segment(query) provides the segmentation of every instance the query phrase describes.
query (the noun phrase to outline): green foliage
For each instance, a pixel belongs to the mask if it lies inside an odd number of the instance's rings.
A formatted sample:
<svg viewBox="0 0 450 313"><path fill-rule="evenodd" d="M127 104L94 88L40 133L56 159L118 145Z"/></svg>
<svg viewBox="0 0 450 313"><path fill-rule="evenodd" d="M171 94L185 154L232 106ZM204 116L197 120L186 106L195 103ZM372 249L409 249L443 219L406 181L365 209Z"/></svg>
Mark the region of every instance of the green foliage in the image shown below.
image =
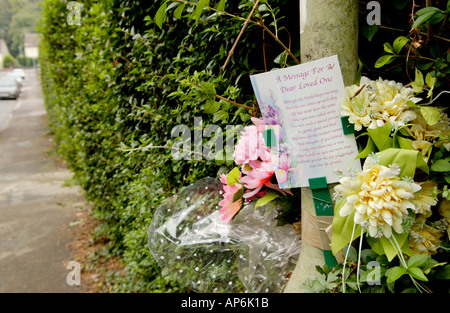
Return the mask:
<svg viewBox="0 0 450 313"><path fill-rule="evenodd" d="M127 269L125 277L113 277L114 291L137 292L168 292L187 291L170 274L162 273L147 246L147 231L155 210L164 199L173 195L181 188L207 176L217 178L220 173L228 172L230 164L220 161L191 158L179 161L172 158L170 149L149 147L170 147L176 139L171 137L171 130L177 125L185 125L194 131L194 117L202 118L202 128L215 124L223 128L228 124L248 124L252 115L257 113L251 108L255 102L249 75L263 70L265 65L275 67L273 60L284 50L278 46L272 46L263 59L262 44L274 44L273 40L263 38L262 29L254 25L248 27L225 71L220 70L242 26L241 15L245 16L251 10L250 1L227 2L225 8L232 16L217 15L209 6L224 10L225 1L210 1L198 15L194 4L173 6L171 1L148 2L139 0L82 1L81 25L67 25L66 0L46 0L42 2L43 15L38 28L42 35L40 50L41 78L49 121L59 151L69 163L77 182L85 189L87 197L95 205L94 214L102 223L97 230L97 235L106 235L110 240L108 253L119 257ZM288 1L278 0L272 4L290 15ZM183 18L186 12L195 14L194 18Z"/></svg>
<svg viewBox="0 0 450 313"><path fill-rule="evenodd" d="M315 267L320 274L318 278L307 280L303 286L308 292L325 293L334 293L343 292L345 287L345 292L350 293L360 292L365 293L385 293L389 292L398 293L405 293L428 292L431 290L436 290L444 294L449 292L448 279L450 279L449 270L449 266L444 262L439 263L426 254L421 254L415 255L409 258L405 266L399 264L398 259L388 260L385 255L379 255L371 249L366 249L362 250L359 257L355 247L349 246L348 261L345 271L342 263L333 268L325 267ZM427 285L422 283L427 281ZM347 246L344 252L346 254Z"/></svg>
<svg viewBox="0 0 450 313"><path fill-rule="evenodd" d="M426 7L427 1L415 1L395 0L393 1L381 1L382 15L381 25L374 25L370 26L365 23L365 19L360 22L361 35L360 42L360 57L364 65L364 75L374 79L381 77L401 82L406 85L411 82L416 91L426 90L431 87L425 82L416 81L414 77L418 70L422 72L424 77L428 76L434 80L433 87L440 91L448 86L448 80L450 55L448 50L450 1L446 0L433 2L433 6ZM411 20L411 12L413 12L413 17Z"/></svg>
<svg viewBox="0 0 450 313"><path fill-rule="evenodd" d="M3 59L3 67L5 68L14 67L19 65L18 61L10 54L6 54Z"/></svg>
<svg viewBox="0 0 450 313"><path fill-rule="evenodd" d="M19 54L24 52L24 33L29 32L36 32L36 27L38 24L41 9L38 4L39 0L0 0L0 6L1 10L0 15L0 38L5 39L10 52L14 57L18 58Z"/></svg>

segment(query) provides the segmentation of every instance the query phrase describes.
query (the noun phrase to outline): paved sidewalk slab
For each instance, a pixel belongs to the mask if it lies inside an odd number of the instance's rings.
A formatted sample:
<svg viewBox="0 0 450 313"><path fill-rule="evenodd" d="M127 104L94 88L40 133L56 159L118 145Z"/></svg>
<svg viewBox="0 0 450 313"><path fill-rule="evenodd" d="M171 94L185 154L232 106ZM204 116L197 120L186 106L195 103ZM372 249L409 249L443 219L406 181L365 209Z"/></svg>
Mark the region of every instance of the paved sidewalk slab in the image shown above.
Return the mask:
<svg viewBox="0 0 450 313"><path fill-rule="evenodd" d="M27 71L27 80L22 93L20 107L14 111L8 125L0 134L0 292L29 292L50 293L81 292L81 286L67 284L66 277L72 270L65 268L71 257L71 251L68 244L74 240L75 235L71 230L70 223L74 221L77 210L86 203L82 191L77 186L63 187L64 182L72 176L69 170L54 158L48 156L52 143L46 118L40 86L33 71Z"/></svg>

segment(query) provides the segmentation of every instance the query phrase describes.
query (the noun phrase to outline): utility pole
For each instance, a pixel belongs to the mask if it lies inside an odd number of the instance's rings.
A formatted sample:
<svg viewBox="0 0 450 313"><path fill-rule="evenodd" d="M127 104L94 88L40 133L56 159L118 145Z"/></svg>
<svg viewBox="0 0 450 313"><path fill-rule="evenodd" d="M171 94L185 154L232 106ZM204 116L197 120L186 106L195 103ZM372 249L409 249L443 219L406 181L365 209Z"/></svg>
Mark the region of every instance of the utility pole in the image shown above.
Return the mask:
<svg viewBox="0 0 450 313"><path fill-rule="evenodd" d="M301 62L304 63L334 55L338 56L345 86L352 85L356 76L358 64L358 8L359 2L355 0L300 0L300 40ZM308 214L315 216L315 210L311 188L302 188L302 214L302 245L299 259L296 267L284 291L288 293L305 292L301 285L308 279L312 279L319 275L315 267L325 265L324 254L322 250L311 245L303 239L309 236L303 232L311 228L305 227L303 218ZM333 186L327 185L331 192Z"/></svg>

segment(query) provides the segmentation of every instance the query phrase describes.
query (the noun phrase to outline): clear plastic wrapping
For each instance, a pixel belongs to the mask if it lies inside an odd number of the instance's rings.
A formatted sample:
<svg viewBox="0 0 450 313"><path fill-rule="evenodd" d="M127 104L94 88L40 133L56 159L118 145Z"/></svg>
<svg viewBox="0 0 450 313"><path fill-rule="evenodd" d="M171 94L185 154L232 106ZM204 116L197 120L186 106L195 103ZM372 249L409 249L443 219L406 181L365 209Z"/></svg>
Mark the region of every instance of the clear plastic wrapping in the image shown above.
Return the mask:
<svg viewBox="0 0 450 313"><path fill-rule="evenodd" d="M176 195L164 201L156 210L148 231L148 244L152 254L162 269L164 276L177 281L196 292L280 292L287 281L287 275L292 272L299 255L301 242L299 236L294 234L293 228L289 225L277 227L276 215L278 211L274 203L255 210L253 203L246 205L229 225L222 221L218 204L222 199L222 183L212 178L205 178L183 189Z"/></svg>

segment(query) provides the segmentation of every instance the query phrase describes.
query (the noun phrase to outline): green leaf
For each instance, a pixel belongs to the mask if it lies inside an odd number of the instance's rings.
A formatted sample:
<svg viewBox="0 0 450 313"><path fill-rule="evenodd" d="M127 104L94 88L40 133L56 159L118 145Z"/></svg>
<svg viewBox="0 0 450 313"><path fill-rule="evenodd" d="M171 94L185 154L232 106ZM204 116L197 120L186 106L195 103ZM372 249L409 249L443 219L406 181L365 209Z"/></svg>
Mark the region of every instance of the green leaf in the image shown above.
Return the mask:
<svg viewBox="0 0 450 313"><path fill-rule="evenodd" d="M240 169L237 167L235 167L228 173L227 178L227 183L230 187L231 186L236 184L240 182L239 181L241 173Z"/></svg>
<svg viewBox="0 0 450 313"><path fill-rule="evenodd" d="M191 18L197 21L198 21L201 15L204 8L209 5L209 0L199 0L196 5L196 7L191 16Z"/></svg>
<svg viewBox="0 0 450 313"><path fill-rule="evenodd" d="M385 51L391 54L394 54L394 51L392 47L389 43L385 42L383 46Z"/></svg>
<svg viewBox="0 0 450 313"><path fill-rule="evenodd" d="M395 0L394 2L393 0L394 7L399 10L403 10L409 2L409 0Z"/></svg>
<svg viewBox="0 0 450 313"><path fill-rule="evenodd" d="M287 51L284 51L278 55L274 60L273 62L277 64L283 65L286 60L287 56L288 56Z"/></svg>
<svg viewBox="0 0 450 313"><path fill-rule="evenodd" d="M240 188L233 196L232 203L233 201L233 203L237 201L243 197L245 193L244 188Z"/></svg>
<svg viewBox="0 0 450 313"><path fill-rule="evenodd" d="M376 152L376 146L372 138L371 139L370 135L366 146L364 150L360 152L358 156L356 157L357 159L366 158L372 153Z"/></svg>
<svg viewBox="0 0 450 313"><path fill-rule="evenodd" d="M218 5L217 4L216 10L220 12L220 11L224 11L225 10L226 0L221 0Z"/></svg>
<svg viewBox="0 0 450 313"><path fill-rule="evenodd" d="M387 64L389 64L395 60L396 56L392 55L384 55L377 60L375 64L375 68L380 68Z"/></svg>
<svg viewBox="0 0 450 313"><path fill-rule="evenodd" d="M378 155L380 165L388 166L392 164L397 164L401 169L400 173L400 177L409 177L413 178L415 176L415 172L417 168L428 174L429 173L429 169L427 164L424 160L420 152L411 150L392 148L390 148L376 154Z"/></svg>
<svg viewBox="0 0 450 313"><path fill-rule="evenodd" d="M400 136L396 136L396 139L399 146L402 149L412 150L413 148L412 143L413 145L413 141L409 139L404 138Z"/></svg>
<svg viewBox="0 0 450 313"><path fill-rule="evenodd" d="M174 14L173 12L175 18L180 19L182 18L182 14L184 10L185 6L185 4L182 4L180 5L175 9Z"/></svg>
<svg viewBox="0 0 450 313"><path fill-rule="evenodd" d="M408 267L407 272L407 273L413 277L422 281L428 281L427 277L425 275L420 268L416 267Z"/></svg>
<svg viewBox="0 0 450 313"><path fill-rule="evenodd" d="M434 13L441 10L438 9L438 8L430 6L426 7L425 7L417 11L416 13L418 16L422 16L422 15L430 13Z"/></svg>
<svg viewBox="0 0 450 313"><path fill-rule="evenodd" d="M162 29L162 25L165 15L167 7L167 2L164 2L159 8L153 19L154 21L160 29Z"/></svg>
<svg viewBox="0 0 450 313"><path fill-rule="evenodd" d="M227 122L229 118L229 113L224 110L220 110L215 113L214 113L213 117L213 121L214 123L218 121Z"/></svg>
<svg viewBox="0 0 450 313"><path fill-rule="evenodd" d="M199 82L199 84L202 90L209 96L213 98L217 97L216 96L216 90L213 83L202 81L203 82Z"/></svg>
<svg viewBox="0 0 450 313"><path fill-rule="evenodd" d="M434 15L433 14L429 20L428 18L428 23L426 24L436 24L441 22L446 16L446 14L441 11L438 11L440 12L436 12Z"/></svg>
<svg viewBox="0 0 450 313"><path fill-rule="evenodd" d="M210 114L212 114L218 111L219 110L221 106L220 103L213 100L207 100L205 104L205 110L204 108L205 113Z"/></svg>
<svg viewBox="0 0 450 313"><path fill-rule="evenodd" d="M273 192L269 192L264 195L264 196L257 200L254 208L256 209L257 208L261 206L263 206L267 204L275 199L280 197L280 194L278 193Z"/></svg>
<svg viewBox="0 0 450 313"><path fill-rule="evenodd" d="M379 28L379 26L375 24L376 25L370 25L364 24L361 29L362 34L366 37L369 42L372 40L374 36L377 32Z"/></svg>
<svg viewBox="0 0 450 313"><path fill-rule="evenodd" d="M418 93L422 91L424 86L424 80L423 75L420 70L419 71L416 67L415 72L415 81L411 83L411 85L416 93Z"/></svg>
<svg viewBox="0 0 450 313"><path fill-rule="evenodd" d="M450 170L450 162L444 159L439 159L441 160L436 160L431 166L431 170L435 172L449 172Z"/></svg>
<svg viewBox="0 0 450 313"><path fill-rule="evenodd" d="M414 255L407 261L408 268L414 267L418 267L425 263L429 258L430 257L426 254L421 255L417 254L415 255Z"/></svg>
<svg viewBox="0 0 450 313"><path fill-rule="evenodd" d="M415 28L416 28L429 20L437 13L439 13L440 10L434 7L428 7L422 9L417 12L418 16L418 17L415 21L412 27Z"/></svg>
<svg viewBox="0 0 450 313"><path fill-rule="evenodd" d="M387 282L390 283L394 282L406 273L407 269L403 267L397 266L390 269L386 272L387 276Z"/></svg>
<svg viewBox="0 0 450 313"><path fill-rule="evenodd" d="M348 250L348 254L347 259L348 262L357 262L358 260L358 254L356 250L353 246L349 245L346 245L343 249L343 254L344 258L347 254L347 250Z"/></svg>
<svg viewBox="0 0 450 313"><path fill-rule="evenodd" d="M426 107L424 106L420 108L420 111L421 113L428 125L432 126L439 122L441 114L439 110L435 107Z"/></svg>
<svg viewBox="0 0 450 313"><path fill-rule="evenodd" d="M450 278L450 265L447 265L444 267L435 274L435 278L438 280L449 280Z"/></svg>
<svg viewBox="0 0 450 313"><path fill-rule="evenodd" d="M434 87L437 80L435 77L431 76L431 75L429 72L426 77L426 83L429 87L430 88L427 95L427 98L431 98L432 96Z"/></svg>
<svg viewBox="0 0 450 313"><path fill-rule="evenodd" d="M374 129L368 129L368 134L369 132L370 137L374 142L379 151L385 150L386 149L392 146L392 139L390 136L392 130L392 126L390 123L386 123L386 124L380 127L378 127Z"/></svg>
<svg viewBox="0 0 450 313"><path fill-rule="evenodd" d="M402 49L410 40L410 39L404 36L398 36L394 41L393 45L393 49L396 54L400 54L400 53Z"/></svg>
<svg viewBox="0 0 450 313"><path fill-rule="evenodd" d="M431 74L432 73L427 73L425 81L426 81L426 83L430 89L433 89L437 80L435 76L434 78Z"/></svg>
<svg viewBox="0 0 450 313"><path fill-rule="evenodd" d="M361 229L360 225L354 223L354 216L355 212L351 213L345 217L340 216L339 212L345 202L341 201L336 203L334 216L332 224L332 231L333 233L331 242L332 252L335 255L340 251L353 240L359 237L361 233ZM351 237L354 227L355 227L354 238Z"/></svg>
<svg viewBox="0 0 450 313"><path fill-rule="evenodd" d="M391 243L391 241L387 238L383 236L383 237L379 238L380 243L382 248L388 259L390 262L396 255L397 257L397 251ZM393 232L394 233L390 236L394 236L398 243L401 248L406 241L408 237L408 233L404 232L405 233L400 234Z"/></svg>
<svg viewBox="0 0 450 313"><path fill-rule="evenodd" d="M358 68L357 72L355 76L354 84L356 85L360 85L360 81L362 76L363 64L359 58L358 59Z"/></svg>

